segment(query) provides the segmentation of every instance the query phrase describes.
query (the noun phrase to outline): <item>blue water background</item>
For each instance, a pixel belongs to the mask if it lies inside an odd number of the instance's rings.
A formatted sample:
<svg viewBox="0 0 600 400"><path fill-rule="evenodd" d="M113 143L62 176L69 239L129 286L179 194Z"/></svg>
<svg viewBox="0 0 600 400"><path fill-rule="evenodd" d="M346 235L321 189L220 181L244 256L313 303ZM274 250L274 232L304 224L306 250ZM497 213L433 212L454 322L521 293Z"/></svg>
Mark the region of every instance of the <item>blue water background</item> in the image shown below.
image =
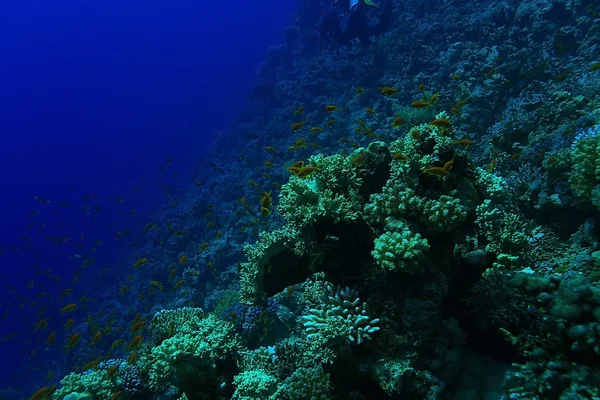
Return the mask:
<svg viewBox="0 0 600 400"><path fill-rule="evenodd" d="M16 332L18 337L0 343L3 360L0 387L30 387L47 373L50 354L45 351L49 330L34 333L34 322L47 317L51 326L59 324L57 311L66 301L50 298L69 286L75 269L80 267L82 259L72 258L77 254L94 257L94 273L81 274L82 288L100 290L95 281L100 271L109 265L116 275L130 252L128 242L113 240L115 230L139 231L149 220L148 214L167 200L157 182L179 187L190 184L198 160L210 149L212 138L229 125L243 106L252 87L254 71L269 46L283 42L283 30L296 6L296 1L240 1L216 2L180 1L105 1L99 2L66 0L58 2L38 1L3 1L0 7L0 163L2 189L0 199L0 245L6 248L0 259L0 315L9 310L8 318L0 321L0 338ZM88 213L80 209L82 196L93 193L99 196ZM42 239L50 235L72 237L66 245L54 246ZM49 269L62 280L54 283L35 271ZM23 235L30 235L31 249L11 251L10 246L24 246ZM171 155L174 161L163 174L158 168ZM34 196L50 198L50 204L36 203ZM46 302L48 311L39 316L34 315ZM78 289L73 299L92 294ZM56 206L62 200L72 203L67 209ZM126 200L120 204L110 200L111 195ZM43 214L29 218L31 210L40 210ZM93 208L100 205L100 213L93 217ZM94 245L93 240L102 240L103 246ZM42 291L47 296L35 298ZM137 185L140 192L131 193Z"/></svg>

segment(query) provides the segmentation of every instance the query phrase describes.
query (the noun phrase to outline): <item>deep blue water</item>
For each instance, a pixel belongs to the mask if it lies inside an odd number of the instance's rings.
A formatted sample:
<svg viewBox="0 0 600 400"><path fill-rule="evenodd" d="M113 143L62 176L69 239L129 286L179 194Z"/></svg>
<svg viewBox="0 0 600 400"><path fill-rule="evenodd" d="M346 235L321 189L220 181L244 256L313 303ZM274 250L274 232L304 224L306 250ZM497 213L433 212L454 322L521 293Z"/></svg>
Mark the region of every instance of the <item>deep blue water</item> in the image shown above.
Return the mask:
<svg viewBox="0 0 600 400"><path fill-rule="evenodd" d="M148 214L167 200L157 182L179 187L190 184L196 160L210 149L212 138L229 124L242 107L253 84L254 70L269 46L282 43L284 28L296 6L295 1L255 1L203 2L184 0L175 2L155 1L5 1L0 4L0 165L2 189L0 199L0 246L5 246L0 261L0 315L8 311L8 316L0 321L0 337L18 333L0 344L4 366L0 386L27 387L46 373L46 368L29 375L30 368L42 367L51 357L44 351L47 333L34 332L34 323L42 318L57 319L56 309L35 315L48 302L48 310L64 302L50 299L65 288L82 261L74 255L93 256L97 272L111 264L114 272L131 251L125 242L112 239L116 230L139 231L149 220ZM48 236L70 236L68 245L54 246L43 239ZM91 210L81 210L83 196L96 193L99 199L89 202ZM158 167L171 155L173 162L162 174ZM80 282L84 288L94 288L93 275L89 275L88 282ZM50 275L62 277L59 282L49 281L45 269L52 269ZM33 196L42 196L52 201L48 205L37 202ZM122 204L109 200L112 195L123 199ZM41 210L41 214L30 218L31 210ZM63 201L71 202L70 207L57 207ZM100 207L98 215L93 216L95 207Z"/></svg>

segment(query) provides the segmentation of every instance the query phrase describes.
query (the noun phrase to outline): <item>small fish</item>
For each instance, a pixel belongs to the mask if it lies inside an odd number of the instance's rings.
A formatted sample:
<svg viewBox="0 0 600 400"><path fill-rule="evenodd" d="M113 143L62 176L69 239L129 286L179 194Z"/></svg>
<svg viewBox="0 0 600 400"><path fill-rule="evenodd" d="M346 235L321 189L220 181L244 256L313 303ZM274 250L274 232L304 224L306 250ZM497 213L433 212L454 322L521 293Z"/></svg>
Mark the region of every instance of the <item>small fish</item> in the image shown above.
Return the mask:
<svg viewBox="0 0 600 400"><path fill-rule="evenodd" d="M41 211L39 210L33 210L28 213L28 216L37 216L41 214Z"/></svg>
<svg viewBox="0 0 600 400"><path fill-rule="evenodd" d="M130 331L133 333L138 332L144 329L146 325L147 324L143 321L139 321L137 322L136 322L130 327Z"/></svg>
<svg viewBox="0 0 600 400"><path fill-rule="evenodd" d="M67 344L65 347L67 350L67 355L70 349L71 349L78 344L81 338L81 335L78 333L73 333L69 339L68 338Z"/></svg>
<svg viewBox="0 0 600 400"><path fill-rule="evenodd" d="M98 366L99 362L99 360L93 360L87 363L82 367L82 371L85 371L94 369Z"/></svg>
<svg viewBox="0 0 600 400"><path fill-rule="evenodd" d="M386 96L387 97L392 97L397 95L398 88L386 87L379 87L378 89L382 95ZM368 0L364 0L366 1Z"/></svg>
<svg viewBox="0 0 600 400"><path fill-rule="evenodd" d="M393 120L392 125L395 129L399 128L405 124L406 124L406 120L399 116L398 116Z"/></svg>
<svg viewBox="0 0 600 400"><path fill-rule="evenodd" d="M46 345L51 345L54 341L56 338L56 332L54 331L49 334L49 335L46 342L48 344Z"/></svg>
<svg viewBox="0 0 600 400"><path fill-rule="evenodd" d="M60 313L72 312L76 310L77 308L77 304L73 303L65 305L62 309L61 307Z"/></svg>
<svg viewBox="0 0 600 400"><path fill-rule="evenodd" d="M290 126L293 131L296 132L302 129L305 123L305 120L301 120L303 121L296 122L291 124Z"/></svg>
<svg viewBox="0 0 600 400"><path fill-rule="evenodd" d="M473 144L474 142L467 138L462 138L464 139L456 140L453 142L455 145L464 146L465 148L465 150L467 150L469 146Z"/></svg>
<svg viewBox="0 0 600 400"><path fill-rule="evenodd" d="M295 286L296 285L290 285L292 286L288 286L286 292L285 296L286 298L291 297L289 296L293 293Z"/></svg>
<svg viewBox="0 0 600 400"><path fill-rule="evenodd" d="M597 62L593 64L588 68L588 72L592 72L600 70L600 62Z"/></svg>
<svg viewBox="0 0 600 400"><path fill-rule="evenodd" d="M39 196L34 196L34 199L40 203L45 204L47 204L51 202L51 201L46 198Z"/></svg>
<svg viewBox="0 0 600 400"><path fill-rule="evenodd" d="M303 106L299 106L293 113L294 117L296 115L302 114L304 112L304 108Z"/></svg>
<svg viewBox="0 0 600 400"><path fill-rule="evenodd" d="M443 118L439 118L430 122L429 124L432 125L443 128L451 128L452 126L451 122L447 119Z"/></svg>
<svg viewBox="0 0 600 400"><path fill-rule="evenodd" d="M138 268L145 265L149 260L146 258L141 258L139 259L132 265L136 268Z"/></svg>
<svg viewBox="0 0 600 400"><path fill-rule="evenodd" d="M35 324L35 328L34 331L47 329L48 325L48 321L43 319L42 319Z"/></svg>
<svg viewBox="0 0 600 400"><path fill-rule="evenodd" d="M430 106L430 104L429 103L418 100L416 100L411 103L411 107L419 109L425 108Z"/></svg>
<svg viewBox="0 0 600 400"><path fill-rule="evenodd" d="M49 387L43 387L36 391L29 399L30 400L47 400L51 399L53 395L56 390L56 386L53 386Z"/></svg>
<svg viewBox="0 0 600 400"><path fill-rule="evenodd" d="M367 5L372 6L378 8L380 7L377 4L370 0L364 0L364 3Z"/></svg>
<svg viewBox="0 0 600 400"><path fill-rule="evenodd" d="M338 106L334 105L326 105L325 107L325 111L328 112L332 112L338 110Z"/></svg>
<svg viewBox="0 0 600 400"><path fill-rule="evenodd" d="M91 343L93 347L94 346L100 341L102 337L102 333L98 331L93 335Z"/></svg>
<svg viewBox="0 0 600 400"><path fill-rule="evenodd" d="M109 368L108 367L106 378L108 380L112 380L113 377L117 374L119 367L114 365Z"/></svg>
<svg viewBox="0 0 600 400"><path fill-rule="evenodd" d="M427 173L425 174L433 175L439 177L441 177L449 174L447 173L450 173L443 168L439 167L430 167L432 168L427 168L423 170L421 175Z"/></svg>
<svg viewBox="0 0 600 400"><path fill-rule="evenodd" d="M143 340L143 337L140 335L136 335L138 336L133 337L127 347L130 350L134 349L138 349L141 344Z"/></svg>
<svg viewBox="0 0 600 400"><path fill-rule="evenodd" d="M180 288L184 283L184 280L182 279L175 283L174 288L174 290L176 290Z"/></svg>
<svg viewBox="0 0 600 400"><path fill-rule="evenodd" d="M131 365L135 364L139 359L137 352L132 352L129 356L128 360L128 364Z"/></svg>

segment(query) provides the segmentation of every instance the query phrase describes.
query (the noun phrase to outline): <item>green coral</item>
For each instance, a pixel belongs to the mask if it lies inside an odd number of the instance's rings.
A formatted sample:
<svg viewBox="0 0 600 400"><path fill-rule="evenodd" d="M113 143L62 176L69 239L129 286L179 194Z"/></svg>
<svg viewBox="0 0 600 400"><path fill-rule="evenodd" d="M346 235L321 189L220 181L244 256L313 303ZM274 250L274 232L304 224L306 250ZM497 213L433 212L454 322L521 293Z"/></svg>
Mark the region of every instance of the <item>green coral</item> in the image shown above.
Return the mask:
<svg viewBox="0 0 600 400"><path fill-rule="evenodd" d="M116 390L113 381L106 379L107 370L101 369L88 370L84 373L71 373L65 376L60 382L61 388L55 392L53 398L57 400L78 398L109 399Z"/></svg>
<svg viewBox="0 0 600 400"><path fill-rule="evenodd" d="M172 329L174 333L190 333L197 329L205 314L201 308L183 307L172 310L162 310L156 313L153 318L150 326L150 330L153 337L159 342L169 337Z"/></svg>
<svg viewBox="0 0 600 400"><path fill-rule="evenodd" d="M375 368L375 375L382 389L390 396L401 394L403 379L405 375L409 375L416 370L412 368L409 360L401 359L381 359L377 364Z"/></svg>
<svg viewBox="0 0 600 400"><path fill-rule="evenodd" d="M325 337L330 344L340 340L346 340L353 344L360 344L365 340L370 340L372 334L380 329L376 326L380 319L372 319L369 315L367 303L361 301L357 292L348 288L341 288L328 285L327 292L323 295L321 304L319 308L310 309L308 315L303 316L308 341L319 340Z"/></svg>
<svg viewBox="0 0 600 400"><path fill-rule="evenodd" d="M528 245L531 236L527 234L527 229L524 229L525 224L517 214L507 212L495 206L490 199L486 199L482 204L477 207L476 214L476 223L479 229L479 234L485 237L488 242L485 249L489 252L496 253L505 252L509 253L521 250Z"/></svg>
<svg viewBox="0 0 600 400"><path fill-rule="evenodd" d="M319 220L330 220L336 223L356 220L358 217L358 212L359 208L346 196L342 193L336 193L329 188L323 188L319 189L316 178L301 178L292 176L287 184L283 185L280 195L280 199L277 211L286 221L300 228L311 224Z"/></svg>
<svg viewBox="0 0 600 400"><path fill-rule="evenodd" d="M467 214L465 207L461 206L459 200L447 195L441 195L438 200L429 199L424 203L422 217L422 221L426 226L429 233L436 234L454 231L465 219Z"/></svg>
<svg viewBox="0 0 600 400"><path fill-rule="evenodd" d="M572 191L580 200L591 200L596 207L600 207L600 124L596 126L577 136L571 148L572 171L569 177L569 184Z"/></svg>
<svg viewBox="0 0 600 400"><path fill-rule="evenodd" d="M413 273L421 271L420 262L425 252L429 247L427 240L421 237L420 233L413 233L409 227L402 221L389 218L386 225L394 230L385 232L375 240L375 245L374 249L371 253L377 265L381 268L394 271L399 270L403 272Z"/></svg>
<svg viewBox="0 0 600 400"><path fill-rule="evenodd" d="M361 181L350 158L339 154L327 157L319 153L308 160L309 164L318 166L318 170L307 177L290 176L289 182L282 186L277 212L290 224L292 224L299 229L320 220L331 220L336 223L356 220L359 214L360 204L359 192Z"/></svg>
<svg viewBox="0 0 600 400"><path fill-rule="evenodd" d="M423 207L423 200L415 195L414 191L407 186L402 178L406 172L403 166L396 162L392 168L391 175L380 193L371 195L369 203L364 206L364 213L363 217L370 223L382 223L387 217L391 216L400 217L419 214Z"/></svg>
<svg viewBox="0 0 600 400"><path fill-rule="evenodd" d="M486 197L486 198L491 200L495 203L501 203L508 198L508 185L505 179L478 166L475 171L476 181L476 185L482 190Z"/></svg>
<svg viewBox="0 0 600 400"><path fill-rule="evenodd" d="M252 400L256 399L275 400L279 398L275 394L277 390L278 382L277 378L263 370L257 369L242 372L234 377L234 383L236 389L232 397L233 400Z"/></svg>
<svg viewBox="0 0 600 400"><path fill-rule="evenodd" d="M325 373L321 365L309 368L298 368L286 379L278 390L277 395L277 399L286 400L298 400L302 399L319 400L326 400L330 399L330 375Z"/></svg>
<svg viewBox="0 0 600 400"><path fill-rule="evenodd" d="M190 375L189 369L196 370L193 374L198 380L202 376L211 376L216 369L216 362L231 357L241 350L241 344L232 324L218 319L213 315L209 315L198 322L195 331L187 333L180 333L163 341L160 345L152 349L150 356L149 387L154 391L159 392L164 390L173 382L176 375Z"/></svg>
<svg viewBox="0 0 600 400"><path fill-rule="evenodd" d="M244 246L244 251L248 261L240 264L240 300L247 304L254 304L263 292L263 278L269 259L281 253L286 249L291 249L300 255L304 250L302 245L304 242L298 239L301 235L292 227L287 226L272 232L260 232L259 239L255 244L248 244Z"/></svg>

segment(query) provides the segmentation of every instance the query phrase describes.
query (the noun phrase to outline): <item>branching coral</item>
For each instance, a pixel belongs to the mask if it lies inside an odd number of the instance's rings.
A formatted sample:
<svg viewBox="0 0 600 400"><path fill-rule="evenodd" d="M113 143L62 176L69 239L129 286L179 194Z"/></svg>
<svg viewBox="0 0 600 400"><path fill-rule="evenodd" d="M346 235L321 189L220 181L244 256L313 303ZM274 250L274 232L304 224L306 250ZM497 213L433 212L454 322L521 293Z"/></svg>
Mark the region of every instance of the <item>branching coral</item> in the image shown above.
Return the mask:
<svg viewBox="0 0 600 400"><path fill-rule="evenodd" d="M579 134L576 138L571 148L572 172L569 178L569 183L572 191L580 200L587 201L591 201L596 207L600 208L600 125L596 125L588 130Z"/></svg>
<svg viewBox="0 0 600 400"><path fill-rule="evenodd" d="M371 339L371 335L380 329L376 325L380 319L371 319L368 314L368 306L364 301L362 305L357 292L349 288L343 289L328 285L327 292L322 298L322 303L319 309L310 309L308 315L303 316L305 328L308 334L308 339L311 340L328 331L341 332L350 343L356 344L360 344L365 340Z"/></svg>
<svg viewBox="0 0 600 400"><path fill-rule="evenodd" d="M149 387L153 390L159 392L165 390L173 380L176 374L181 375L183 370L184 375L189 375L189 370L195 370L196 380L201 376L209 377L215 375L216 363L234 355L242 349L239 339L235 333L232 324L219 320L215 315L210 315L200 321L193 332L178 334L164 341L158 346L152 349L150 356Z"/></svg>
<svg viewBox="0 0 600 400"><path fill-rule="evenodd" d="M422 258L424 253L429 247L427 240L421 237L420 233L413 233L405 223L399 220L395 220L390 217L387 220L387 226L394 230L385 232L375 240L375 247L372 254L376 264L381 268L394 271L397 270L410 273L422 271L418 263Z"/></svg>
<svg viewBox="0 0 600 400"><path fill-rule="evenodd" d="M185 307L173 310L162 310L156 313L153 318L150 325L150 330L151 334L156 341L160 343L163 340L177 333L189 333L194 331L204 316L204 311L200 308Z"/></svg>

